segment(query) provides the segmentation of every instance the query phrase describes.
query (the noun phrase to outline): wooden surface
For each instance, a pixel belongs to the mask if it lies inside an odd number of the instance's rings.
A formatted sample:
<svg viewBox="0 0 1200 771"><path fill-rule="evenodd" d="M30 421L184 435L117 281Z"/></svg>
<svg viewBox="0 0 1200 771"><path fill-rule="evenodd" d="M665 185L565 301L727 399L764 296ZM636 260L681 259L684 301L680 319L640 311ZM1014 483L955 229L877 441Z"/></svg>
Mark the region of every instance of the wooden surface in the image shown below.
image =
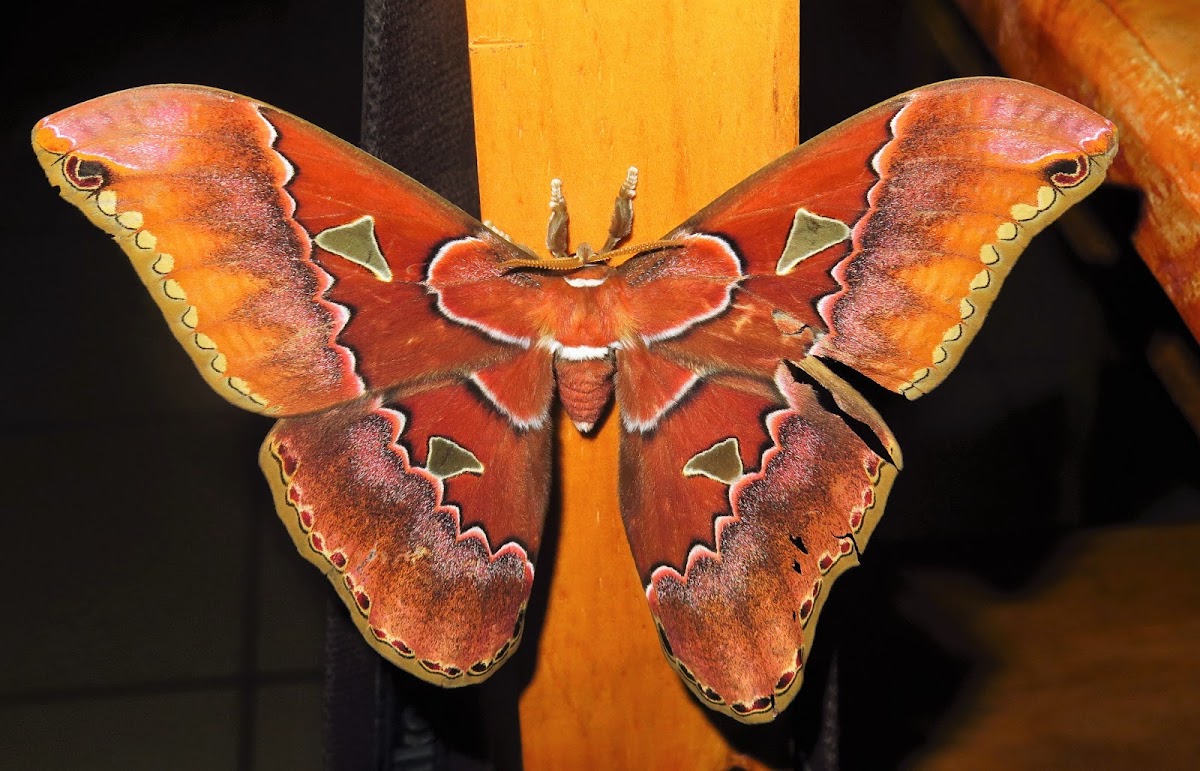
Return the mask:
<svg viewBox="0 0 1200 771"><path fill-rule="evenodd" d="M798 128L798 3L781 0L742 5L713 0L679 4L664 0L612 0L578 3L529 0L468 0L468 18L482 213L515 239L543 254L550 178L561 177L571 216L571 243L603 244L615 194L630 164L641 169L633 241L654 240L739 180L795 145ZM593 768L711 769L755 765L734 755L713 725L726 718L708 714L687 692L662 655L623 532L617 504L617 420L610 414L596 436L582 439L567 420L560 421L558 471L562 494L556 563L538 562L537 581L551 581L544 628L538 641L537 669L521 700L522 745L526 769Z"/></svg>
<svg viewBox="0 0 1200 771"><path fill-rule="evenodd" d="M1093 107L1114 121L1121 131L1121 150L1109 178L1137 186L1145 195L1145 206L1135 236L1135 246L1199 340L1200 336L1200 4L1191 0L957 0L1008 74L1050 87Z"/></svg>
<svg viewBox="0 0 1200 771"><path fill-rule="evenodd" d="M935 749L915 765L923 769L1192 769L1200 767L1200 662L1196 654L1200 636L1200 522L1187 524L1113 528L1073 536L1049 562L1050 572L1018 596L1001 596L952 573L924 573L913 582L918 592L938 599L955 626L968 628L970 655L978 661L976 680Z"/></svg>

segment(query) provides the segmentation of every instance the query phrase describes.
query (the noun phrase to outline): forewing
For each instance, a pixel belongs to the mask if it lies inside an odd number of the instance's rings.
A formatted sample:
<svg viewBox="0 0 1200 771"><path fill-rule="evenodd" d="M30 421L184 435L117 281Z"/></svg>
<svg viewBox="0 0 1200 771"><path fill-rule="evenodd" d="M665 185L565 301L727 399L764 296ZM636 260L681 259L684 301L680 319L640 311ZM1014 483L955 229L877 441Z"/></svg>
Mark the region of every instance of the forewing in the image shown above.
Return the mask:
<svg viewBox="0 0 1200 771"><path fill-rule="evenodd" d="M51 115L34 126L33 145L53 185L124 248L172 329L210 386L239 407L274 415L306 414L381 389L465 374L516 355L529 341L518 321L491 327L448 314L428 285L430 267L439 257L443 271L458 268L459 294L486 296L519 309L528 299L529 279L506 278L497 264L523 253L459 210L380 161L285 112L241 96L199 86L148 86L105 96Z"/></svg>
<svg viewBox="0 0 1200 771"><path fill-rule="evenodd" d="M816 339L811 353L844 362L888 388L916 399L947 377L978 330L1005 276L1032 237L1100 183L1117 148L1115 127L1099 115L1058 94L1018 81L982 78L946 82L912 91L869 109L809 141L731 190L667 236L685 241L699 234L723 238L742 258L747 276L740 289L811 329Z"/></svg>

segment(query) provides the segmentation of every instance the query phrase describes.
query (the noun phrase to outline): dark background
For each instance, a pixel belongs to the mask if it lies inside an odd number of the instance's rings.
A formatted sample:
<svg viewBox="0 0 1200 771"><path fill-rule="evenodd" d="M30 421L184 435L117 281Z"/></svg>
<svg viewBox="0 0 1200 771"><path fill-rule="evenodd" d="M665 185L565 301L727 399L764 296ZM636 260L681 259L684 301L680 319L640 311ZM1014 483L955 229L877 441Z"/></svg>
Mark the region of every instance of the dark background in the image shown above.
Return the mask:
<svg viewBox="0 0 1200 771"><path fill-rule="evenodd" d="M207 2L25 5L8 15L3 48L8 100L3 117L5 243L9 246L3 324L6 358L0 414L0 452L5 490L0 508L9 558L0 631L0 768L320 768L321 691L326 582L293 553L254 460L269 421L236 411L202 384L119 251L49 188L28 147L28 130L40 116L106 92L151 82L194 82L226 88L275 104L354 142L359 137L363 14L353 2ZM826 608L817 655L823 666L838 653L843 767L888 767L921 757L960 707L975 664L946 644L904 578L915 568L946 565L1017 595L1048 569L1064 538L1080 530L1196 518L1200 511L1198 443L1146 362L1147 345L1165 336L1191 341L1175 313L1127 242L1139 204L1130 192L1107 188L1091 198L1084 216L1106 236L1084 255L1058 227L1035 240L954 378L916 404L867 386L904 447L906 464L862 568L845 575ZM958 18L943 4L852 1L802 4L802 133L806 137L897 92L989 65L945 44L944 21ZM781 730L810 748L821 716L819 676L762 743L777 745ZM439 725L440 741L482 760L478 724ZM753 751L757 733L738 732L738 743ZM404 168L419 179L427 159Z"/></svg>
<svg viewBox="0 0 1200 771"><path fill-rule="evenodd" d="M203 83L253 95L303 116L352 141L358 138L361 97L362 9L355 3L136 0L116 5L27 3L6 18L3 52L9 100L4 112L5 228L10 270L2 321L8 355L3 400L4 529L12 554L2 600L6 618L0 644L0 767L62 769L310 769L321 768L321 677L326 581L298 556L278 521L255 458L270 421L233 409L202 383L160 319L161 315L116 247L62 201L47 184L29 148L29 130L40 116L110 91L155 82Z"/></svg>

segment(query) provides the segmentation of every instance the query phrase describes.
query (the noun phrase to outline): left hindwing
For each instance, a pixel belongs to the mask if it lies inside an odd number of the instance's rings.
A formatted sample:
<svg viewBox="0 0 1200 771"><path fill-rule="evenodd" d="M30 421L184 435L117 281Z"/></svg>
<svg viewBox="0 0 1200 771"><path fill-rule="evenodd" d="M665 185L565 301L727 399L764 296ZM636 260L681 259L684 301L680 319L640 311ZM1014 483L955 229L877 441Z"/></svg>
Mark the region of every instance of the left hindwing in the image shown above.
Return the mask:
<svg viewBox="0 0 1200 771"><path fill-rule="evenodd" d="M396 665L437 685L462 685L488 677L519 642L548 498L550 471L550 424L518 430L468 383L447 383L411 393L374 397L313 415L281 419L265 440L259 461L274 492L279 513L301 553L325 573L345 602L370 645Z"/></svg>

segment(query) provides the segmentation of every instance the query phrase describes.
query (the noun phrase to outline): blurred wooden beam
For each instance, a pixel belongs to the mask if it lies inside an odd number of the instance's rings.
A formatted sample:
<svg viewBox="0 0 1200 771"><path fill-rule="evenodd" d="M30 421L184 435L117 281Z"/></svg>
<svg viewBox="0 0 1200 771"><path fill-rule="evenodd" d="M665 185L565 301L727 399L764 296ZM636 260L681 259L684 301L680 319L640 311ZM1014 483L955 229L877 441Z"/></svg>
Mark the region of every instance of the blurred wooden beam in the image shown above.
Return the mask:
<svg viewBox="0 0 1200 771"><path fill-rule="evenodd" d="M968 628L968 640L950 643L977 661L976 676L934 744L913 764L928 771L1002 767L1016 771L1067 768L1194 768L1200 753L1200 659L1195 654L1200 632L1200 523L1098 529L1071 537L1048 562L1048 572L1019 594L1000 594L957 572L926 570L910 574L909 587L938 606L948 628Z"/></svg>
<svg viewBox="0 0 1200 771"><path fill-rule="evenodd" d="M1171 0L957 0L1006 72L1012 76L1042 84L1087 104L1112 119L1121 130L1121 150L1110 176L1115 180L1136 186L1145 194L1145 204L1133 243L1196 337L1200 341L1200 175L1196 167L1200 146L1200 3Z"/></svg>

